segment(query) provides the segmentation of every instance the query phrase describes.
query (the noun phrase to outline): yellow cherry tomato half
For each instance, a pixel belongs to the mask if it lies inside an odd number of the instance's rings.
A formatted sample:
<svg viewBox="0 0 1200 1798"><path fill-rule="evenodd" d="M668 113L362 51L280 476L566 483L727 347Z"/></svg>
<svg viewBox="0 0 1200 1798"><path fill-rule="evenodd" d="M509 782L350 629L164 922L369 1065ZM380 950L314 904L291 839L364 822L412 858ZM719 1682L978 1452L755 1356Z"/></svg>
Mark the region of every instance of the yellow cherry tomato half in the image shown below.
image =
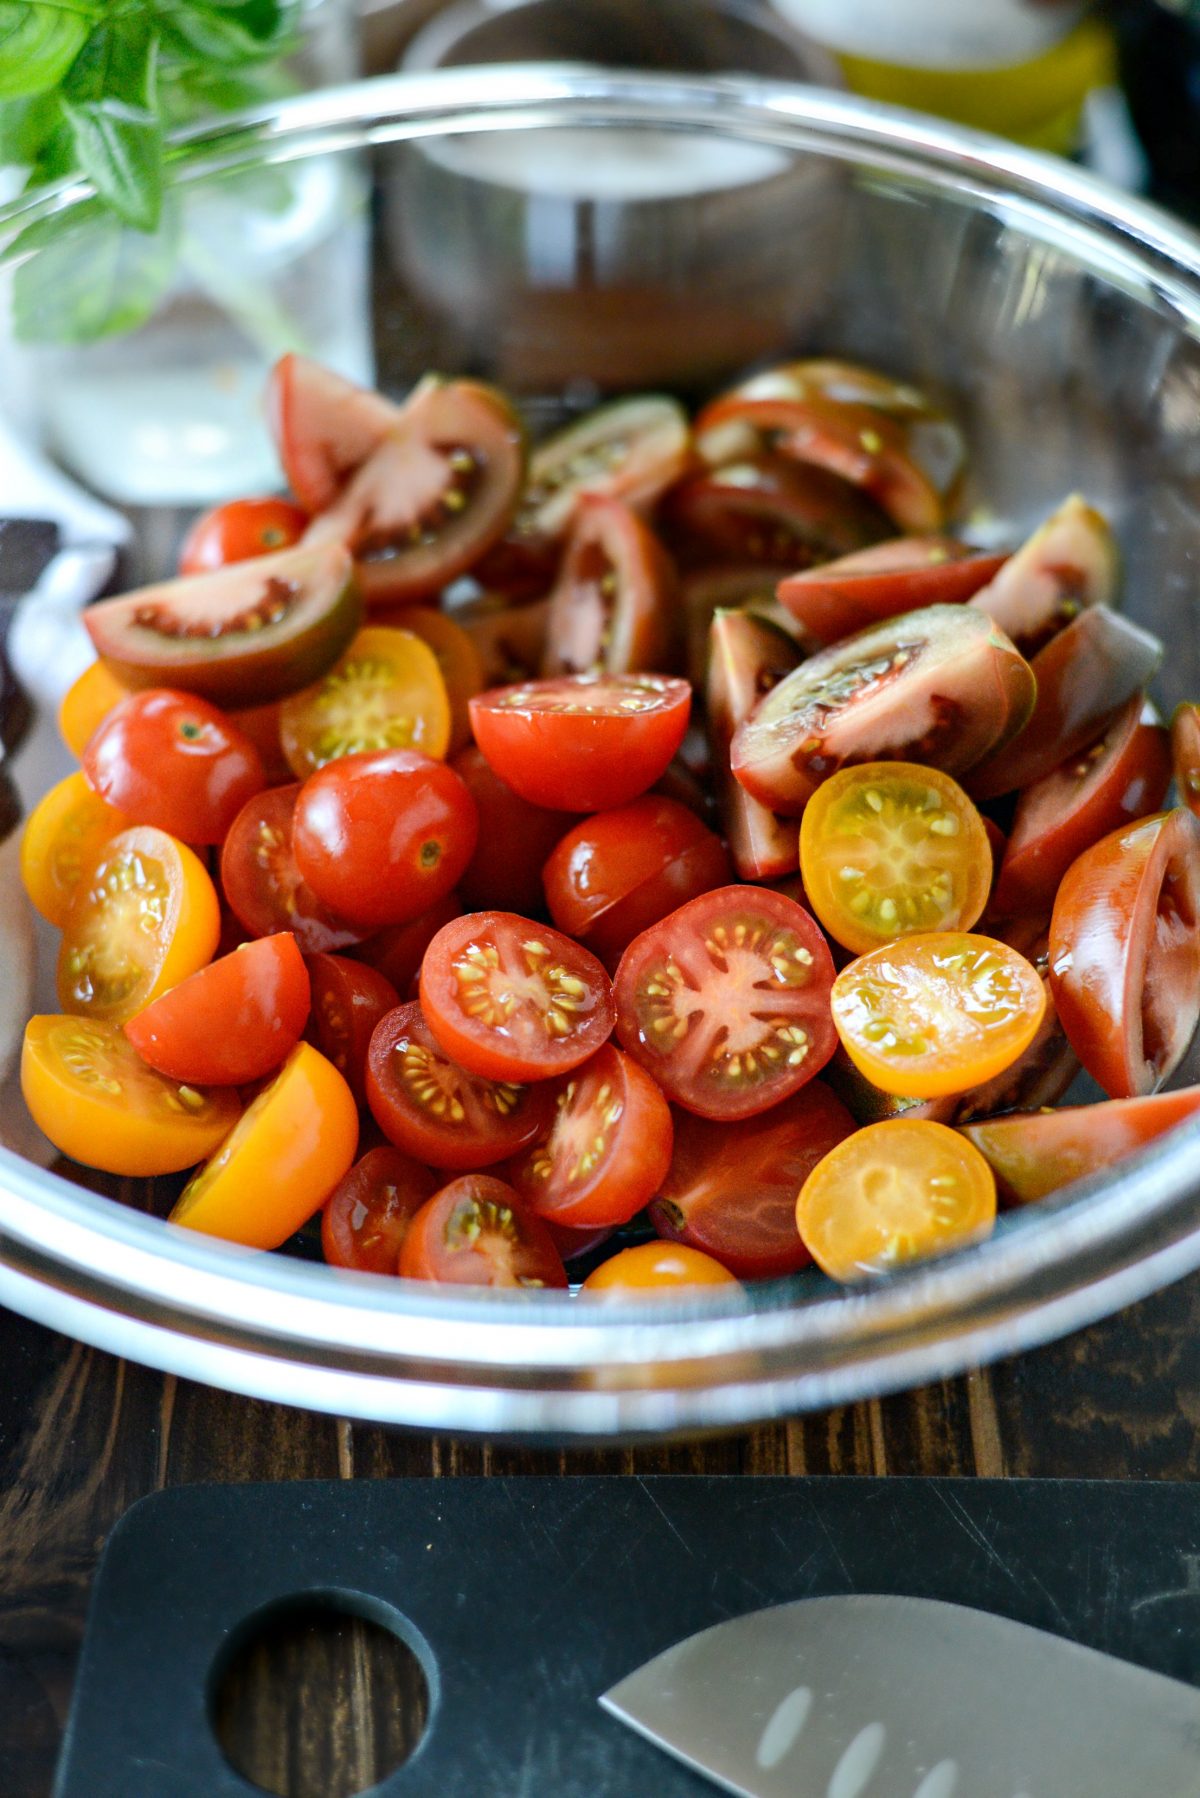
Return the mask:
<svg viewBox="0 0 1200 1798"><path fill-rule="evenodd" d="M36 1125L58 1150L81 1164L122 1176L143 1177L182 1171L211 1155L237 1122L241 1105L233 1089L200 1088L170 1080L143 1063L118 1026L102 1020L66 1015L39 1015L31 1019L25 1030L20 1073L23 1098Z"/></svg>
<svg viewBox="0 0 1200 1798"><path fill-rule="evenodd" d="M358 1145L358 1110L348 1084L331 1062L303 1041L291 1053L278 1074L252 1102L217 1154L187 1184L168 1220L198 1232L256 1248L278 1248L312 1217L352 1165Z"/></svg>
<svg viewBox="0 0 1200 1798"><path fill-rule="evenodd" d="M113 837L131 827L134 821L105 802L90 786L81 772L67 776L44 795L26 821L20 848L20 874L31 903L47 921L61 928L65 923L79 885Z"/></svg>
<svg viewBox="0 0 1200 1798"><path fill-rule="evenodd" d="M414 749L438 759L444 758L450 739L452 710L434 649L409 630L374 625L361 629L338 661L315 683L284 699L280 707L280 736L284 754L295 776L302 780L326 764L351 753L397 748Z"/></svg>
<svg viewBox="0 0 1200 1798"><path fill-rule="evenodd" d="M884 1092L925 1099L963 1092L999 1074L1017 1060L1035 1037L1046 1007L1045 985L1033 965L1008 945L975 933L945 932L907 937L858 958L838 975L831 993L832 1018L843 1045L859 1072Z"/></svg>
<svg viewBox="0 0 1200 1798"><path fill-rule="evenodd" d="M580 1290L609 1298L652 1298L687 1292L698 1287L739 1286L740 1282L718 1261L703 1252L687 1246L660 1241L639 1244L619 1252L600 1265L583 1282Z"/></svg>
<svg viewBox="0 0 1200 1798"><path fill-rule="evenodd" d="M403 627L417 636L433 651L445 684L451 711L451 728L447 755L455 754L472 740L468 706L469 699L484 691L487 685L482 658L476 644L463 628L444 613L427 606L408 606L402 612Z"/></svg>
<svg viewBox="0 0 1200 1798"><path fill-rule="evenodd" d="M800 1191L795 1212L799 1233L815 1262L831 1277L846 1284L895 1270L898 1266L964 1246L990 1233L996 1217L996 1183L987 1161L964 1137L940 1123L899 1118L867 1126L837 1144L814 1168Z"/></svg>
<svg viewBox="0 0 1200 1798"><path fill-rule="evenodd" d="M992 879L992 853L980 813L958 783L939 770L902 762L875 762L844 768L820 785L805 807L800 826L801 873L810 904L825 929L843 946L860 955L905 934L971 929L984 910Z"/></svg>
<svg viewBox="0 0 1200 1798"><path fill-rule="evenodd" d="M151 826L137 826L118 833L108 842L78 887L65 923L58 965L58 997L64 1011L121 1024L159 996L210 962L220 935L219 903L210 877L193 851L165 832Z"/></svg>
<svg viewBox="0 0 1200 1798"><path fill-rule="evenodd" d="M87 743L98 726L131 692L102 661L97 660L88 666L69 687L60 702L58 714L59 731L68 748L77 758L81 758Z"/></svg>

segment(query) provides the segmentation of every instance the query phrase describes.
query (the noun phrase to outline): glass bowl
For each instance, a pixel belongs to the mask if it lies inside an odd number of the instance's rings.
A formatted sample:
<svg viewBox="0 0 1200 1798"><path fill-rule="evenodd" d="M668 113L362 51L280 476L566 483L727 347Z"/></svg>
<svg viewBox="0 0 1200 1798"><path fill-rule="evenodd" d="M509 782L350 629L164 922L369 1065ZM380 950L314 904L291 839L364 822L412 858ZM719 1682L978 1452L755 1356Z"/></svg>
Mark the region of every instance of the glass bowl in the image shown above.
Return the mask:
<svg viewBox="0 0 1200 1798"><path fill-rule="evenodd" d="M666 381L693 398L755 359L830 351L874 363L932 388L964 423L973 454L966 508L1000 537L1013 536L1076 487L1111 512L1126 556L1126 609L1169 639L1163 698L1200 692L1193 596L1200 518L1200 239L1072 167L942 124L831 93L743 79L703 80L542 65L389 77L304 98L186 143L179 179L216 184L254 164L372 155L380 198L375 349L383 382L401 388L428 366L483 372L515 388L536 420L636 381ZM549 1295L488 1295L345 1274L283 1255L258 1255L183 1232L54 1173L23 1117L10 1074L0 1110L0 1303L113 1352L263 1398L402 1425L560 1441L723 1429L942 1377L1084 1325L1200 1265L1200 1120L1041 1206L1006 1215L990 1242L847 1294L810 1275L704 1301L601 1306ZM0 855L9 1024L23 1002L23 906L11 840ZM75 184L0 214L0 237L86 198Z"/></svg>

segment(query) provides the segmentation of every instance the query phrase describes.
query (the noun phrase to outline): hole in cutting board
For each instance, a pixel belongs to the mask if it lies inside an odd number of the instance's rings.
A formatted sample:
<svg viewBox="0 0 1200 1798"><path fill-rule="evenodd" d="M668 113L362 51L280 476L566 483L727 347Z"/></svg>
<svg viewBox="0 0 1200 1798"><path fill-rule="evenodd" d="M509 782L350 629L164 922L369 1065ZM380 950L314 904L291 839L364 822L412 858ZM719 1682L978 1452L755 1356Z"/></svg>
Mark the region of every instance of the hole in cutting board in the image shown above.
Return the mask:
<svg viewBox="0 0 1200 1798"><path fill-rule="evenodd" d="M397 1633L395 1613L362 1595L318 1592L302 1594L279 1602L249 1618L213 1669L210 1688L210 1723L226 1759L246 1780L278 1798L347 1798L371 1788L411 1757L424 1735L430 1705L430 1686L420 1655Z"/></svg>

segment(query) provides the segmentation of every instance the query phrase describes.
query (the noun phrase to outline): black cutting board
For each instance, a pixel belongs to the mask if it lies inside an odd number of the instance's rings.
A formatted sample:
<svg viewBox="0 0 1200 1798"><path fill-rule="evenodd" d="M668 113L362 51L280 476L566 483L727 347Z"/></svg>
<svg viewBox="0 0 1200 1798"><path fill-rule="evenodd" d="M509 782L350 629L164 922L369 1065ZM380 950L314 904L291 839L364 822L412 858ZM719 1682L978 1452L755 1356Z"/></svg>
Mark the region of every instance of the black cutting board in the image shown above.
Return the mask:
<svg viewBox="0 0 1200 1798"><path fill-rule="evenodd" d="M413 1758L371 1791L379 1798L698 1798L714 1789L608 1717L595 1702L608 1686L681 1637L733 1615L802 1596L858 1592L910 1594L982 1607L1200 1684L1200 1485L1011 1480L596 1477L332 1482L176 1488L145 1498L113 1530L97 1575L56 1798L245 1798L254 1790L225 1764L208 1724L205 1696L213 1666L250 1614L303 1592L358 1594L393 1610L424 1664L432 1695L428 1730Z"/></svg>

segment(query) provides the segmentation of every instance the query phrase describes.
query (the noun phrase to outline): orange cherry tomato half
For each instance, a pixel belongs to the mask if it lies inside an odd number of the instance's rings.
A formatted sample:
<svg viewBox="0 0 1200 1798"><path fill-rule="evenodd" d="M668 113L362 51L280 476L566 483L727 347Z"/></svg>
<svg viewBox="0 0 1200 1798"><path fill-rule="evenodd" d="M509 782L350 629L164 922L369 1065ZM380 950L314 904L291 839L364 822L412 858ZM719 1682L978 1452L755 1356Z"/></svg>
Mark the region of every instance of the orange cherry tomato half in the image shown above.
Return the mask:
<svg viewBox="0 0 1200 1798"><path fill-rule="evenodd" d="M639 1244L620 1251L591 1272L582 1283L581 1291L608 1300L661 1298L677 1295L686 1297L700 1287L737 1287L741 1284L732 1273L711 1256L689 1246L672 1243L654 1242Z"/></svg>
<svg viewBox="0 0 1200 1798"><path fill-rule="evenodd" d="M445 755L450 739L451 715L446 686L432 648L410 631L373 624L359 631L345 652L317 682L286 698L280 705L280 735L284 754L294 774L301 780L336 759L360 752L389 749L414 749L438 759Z"/></svg>
<svg viewBox="0 0 1200 1798"><path fill-rule="evenodd" d="M280 1065L299 1039L309 1013L309 976L293 935L282 933L245 944L184 980L125 1023L125 1034L145 1061L168 1077L197 1084L242 1085L258 1081Z"/></svg>
<svg viewBox="0 0 1200 1798"><path fill-rule="evenodd" d="M468 914L445 925L427 949L420 975L420 1004L432 1032L444 1049L460 1066L487 1079L520 1082L547 1079L577 1067L597 1051L611 1034L615 1018L611 985L604 968L588 950L558 932L512 913L494 911Z"/></svg>
<svg viewBox="0 0 1200 1798"><path fill-rule="evenodd" d="M672 1125L670 1110L655 1083L629 1058L607 1043L590 1061L565 1078L555 1094L554 1109L547 1128L525 1152L509 1164L508 1175L520 1197L547 1221L574 1229L625 1223L657 1193L671 1163Z"/></svg>
<svg viewBox="0 0 1200 1798"><path fill-rule="evenodd" d="M991 1164L1002 1200L1010 1204L1033 1203L1071 1182L1104 1170L1200 1112L1200 1087L1192 1086L1183 1090L1046 1111L997 1117L958 1127Z"/></svg>
<svg viewBox="0 0 1200 1798"><path fill-rule="evenodd" d="M180 551L178 573L183 576L203 573L288 548L299 542L309 523L308 514L293 502L276 496L239 499L213 508L196 519L188 531Z"/></svg>
<svg viewBox="0 0 1200 1798"><path fill-rule="evenodd" d="M152 825L194 844L220 844L243 805L267 784L261 757L251 740L217 707L194 695L165 688L155 688L130 695L99 725L84 750L83 763L88 782L105 800L142 824Z"/></svg>
<svg viewBox="0 0 1200 1798"><path fill-rule="evenodd" d="M343 956L315 953L303 958L311 983L311 1011L305 1036L327 1057L348 1082L359 1106L365 1105L365 1081L366 1059L372 1034L379 1021L399 1004L398 992L388 979L374 968Z"/></svg>
<svg viewBox="0 0 1200 1798"><path fill-rule="evenodd" d="M962 1135L937 1122L900 1118L866 1126L832 1149L807 1178L796 1202L796 1224L813 1259L832 1278L847 1284L895 1270L899 1266L962 1247L991 1233L996 1215L996 1189L989 1163Z"/></svg>
<svg viewBox="0 0 1200 1798"><path fill-rule="evenodd" d="M216 893L204 866L190 849L159 829L139 825L112 838L79 886L64 928L57 973L59 1001L66 1011L120 1024L210 962L220 936L220 913Z"/></svg>
<svg viewBox="0 0 1200 1798"><path fill-rule="evenodd" d="M834 1025L850 1058L868 1080L886 1092L924 1099L964 1092L1003 1071L1018 1059L1034 1038L1046 1008L1046 992L1036 969L1008 944L965 932L941 932L904 938L854 960L834 981L831 1001Z"/></svg>
<svg viewBox="0 0 1200 1798"><path fill-rule="evenodd" d="M516 1193L505 1182L487 1175L475 1174L456 1179L426 1203L414 1216L400 1248L397 1272L405 1278L506 1289L566 1289L568 1282L563 1263L545 1224L521 1204Z"/></svg>
<svg viewBox="0 0 1200 1798"><path fill-rule="evenodd" d="M26 821L21 839L20 866L22 881L32 905L48 922L62 928L80 884L112 838L132 826L133 820L106 803L92 789L82 773L75 773L60 781L44 795Z"/></svg>
<svg viewBox="0 0 1200 1798"><path fill-rule="evenodd" d="M801 874L810 904L825 929L842 945L860 955L898 937L921 932L971 929L984 910L992 880L992 852L981 815L956 781L937 770L906 762L871 762L841 770L821 785L806 807L800 825Z"/></svg>
<svg viewBox="0 0 1200 1798"><path fill-rule="evenodd" d="M274 1079L253 1101L215 1156L191 1178L169 1216L170 1222L201 1233L265 1250L279 1247L317 1211L353 1163L360 1124L353 1096L339 1072L309 1044L302 1042L295 1047Z"/></svg>
<svg viewBox="0 0 1200 1798"><path fill-rule="evenodd" d="M482 656L470 635L449 616L428 606L409 606L393 615L381 614L378 623L404 629L422 640L434 654L444 683L451 714L450 734L446 754L455 755L471 741L469 701L489 684L485 674Z"/></svg>
<svg viewBox="0 0 1200 1798"><path fill-rule="evenodd" d="M1182 703L1176 709L1171 721L1170 740L1174 777L1180 802L1196 815L1200 817L1200 705L1193 703Z"/></svg>
<svg viewBox="0 0 1200 1798"><path fill-rule="evenodd" d="M131 689L120 682L103 661L97 660L88 666L68 688L59 705L58 720L60 734L72 754L81 759L85 748L95 730L123 700L129 697Z"/></svg>
<svg viewBox="0 0 1200 1798"><path fill-rule="evenodd" d="M122 1176L146 1177L182 1171L211 1154L236 1124L241 1109L237 1094L226 1088L204 1090L164 1077L144 1063L116 1024L79 1016L39 1015L26 1026L21 1065L21 1088L33 1121L59 1151L84 1165Z"/></svg>
<svg viewBox="0 0 1200 1798"><path fill-rule="evenodd" d="M395 1276L399 1251L414 1216L438 1188L437 1176L389 1144L369 1151L354 1164L327 1199L322 1213L322 1246L327 1263L336 1267Z"/></svg>

